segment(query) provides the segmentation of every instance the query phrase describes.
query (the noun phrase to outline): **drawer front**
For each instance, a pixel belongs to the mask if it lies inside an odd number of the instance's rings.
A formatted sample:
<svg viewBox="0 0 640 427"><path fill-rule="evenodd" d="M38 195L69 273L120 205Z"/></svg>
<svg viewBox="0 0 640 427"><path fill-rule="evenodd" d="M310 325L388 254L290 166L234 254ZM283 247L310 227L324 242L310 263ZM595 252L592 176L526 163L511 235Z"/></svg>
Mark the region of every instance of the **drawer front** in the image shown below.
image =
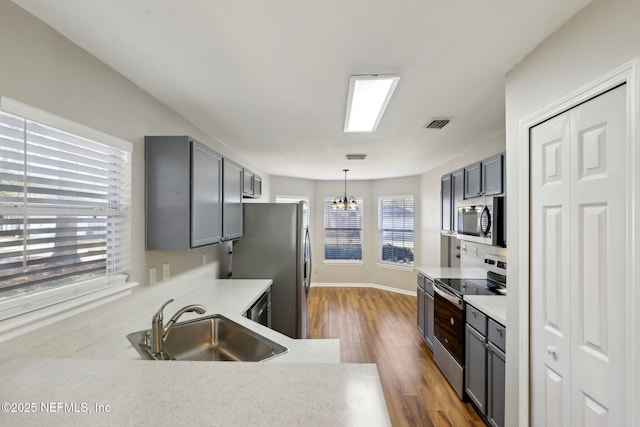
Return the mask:
<svg viewBox="0 0 640 427"><path fill-rule="evenodd" d="M425 281L426 277L421 274L418 274L417 277L417 286L423 290L425 289Z"/></svg>
<svg viewBox="0 0 640 427"><path fill-rule="evenodd" d="M505 352L506 344L506 327L489 318L488 323L488 340L501 350Z"/></svg>
<svg viewBox="0 0 640 427"><path fill-rule="evenodd" d="M474 328L483 335L486 336L487 334L487 319L486 315L471 305L467 304L466 307L466 322Z"/></svg>
<svg viewBox="0 0 640 427"><path fill-rule="evenodd" d="M435 293L434 304L434 334L441 344L446 347L459 364L463 366L463 346L464 334L463 311L447 300L441 297L439 293Z"/></svg>

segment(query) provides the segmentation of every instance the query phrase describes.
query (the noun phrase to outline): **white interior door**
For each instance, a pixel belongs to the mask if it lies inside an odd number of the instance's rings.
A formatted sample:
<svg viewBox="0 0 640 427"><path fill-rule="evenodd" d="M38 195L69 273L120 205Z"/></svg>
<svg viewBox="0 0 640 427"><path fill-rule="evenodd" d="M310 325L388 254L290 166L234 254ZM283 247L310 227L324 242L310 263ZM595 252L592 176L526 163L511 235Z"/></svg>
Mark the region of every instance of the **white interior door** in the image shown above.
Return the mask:
<svg viewBox="0 0 640 427"><path fill-rule="evenodd" d="M531 129L530 248L530 316L531 421L533 426L626 426L626 352L624 344L626 333L625 317L626 299L626 240L627 184L625 180L626 120L626 91L624 85L597 97Z"/></svg>

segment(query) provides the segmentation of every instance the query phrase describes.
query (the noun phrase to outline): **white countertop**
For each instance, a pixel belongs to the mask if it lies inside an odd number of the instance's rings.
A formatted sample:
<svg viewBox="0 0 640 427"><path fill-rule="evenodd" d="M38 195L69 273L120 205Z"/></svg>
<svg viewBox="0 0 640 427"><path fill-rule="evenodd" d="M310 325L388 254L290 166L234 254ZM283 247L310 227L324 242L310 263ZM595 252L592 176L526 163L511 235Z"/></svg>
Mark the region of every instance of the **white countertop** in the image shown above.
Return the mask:
<svg viewBox="0 0 640 427"><path fill-rule="evenodd" d="M22 360L0 366L3 385L0 389L0 402L14 402L21 405L21 413L7 413L3 403L2 425L21 426L48 425L73 426L102 425L107 426L171 426L192 425L215 426L391 426L375 364L289 364L202 362L168 362L104 360ZM24 413L24 404L30 404L31 413Z"/></svg>
<svg viewBox="0 0 640 427"><path fill-rule="evenodd" d="M504 326L506 326L506 296L490 295L465 295L464 299L466 303L471 305Z"/></svg>
<svg viewBox="0 0 640 427"><path fill-rule="evenodd" d="M164 314L167 319L182 307L191 304L203 304L208 311L203 315L188 313L181 317L180 321L219 313L288 348L289 352L269 360L267 363L297 362L340 363L339 340L295 340L241 316L273 282L269 279L213 279L213 268L202 267L157 284L136 289L133 294L84 313L72 317L6 342L0 346L0 366L4 361L14 358L47 358L122 359L139 360L140 356L126 338L127 334L150 328L152 315L170 298L175 300L164 309Z"/></svg>
<svg viewBox="0 0 640 427"><path fill-rule="evenodd" d="M138 289L131 295L3 343L0 347L0 402L35 402L38 406L38 414L0 414L0 420L11 417L10 425L185 425L294 425L391 425L375 365L340 364L340 347L338 339L300 340L290 338L241 316L273 282L269 279L245 279L223 280L213 278L213 268L201 267L190 272L160 283ZM203 316L219 313L288 348L288 352L262 363L143 361L125 336L130 333L151 328L151 316L170 298L176 300L164 309L167 318L187 304L203 304L208 310ZM39 404L48 402L86 403L92 411L95 404L111 405L110 413L42 413ZM187 313L180 320L188 320L202 315Z"/></svg>
<svg viewBox="0 0 640 427"><path fill-rule="evenodd" d="M484 268L470 267L455 268L447 267L436 267L416 267L416 270L429 277L432 279L439 278L456 278L479 279L485 279L487 274Z"/></svg>

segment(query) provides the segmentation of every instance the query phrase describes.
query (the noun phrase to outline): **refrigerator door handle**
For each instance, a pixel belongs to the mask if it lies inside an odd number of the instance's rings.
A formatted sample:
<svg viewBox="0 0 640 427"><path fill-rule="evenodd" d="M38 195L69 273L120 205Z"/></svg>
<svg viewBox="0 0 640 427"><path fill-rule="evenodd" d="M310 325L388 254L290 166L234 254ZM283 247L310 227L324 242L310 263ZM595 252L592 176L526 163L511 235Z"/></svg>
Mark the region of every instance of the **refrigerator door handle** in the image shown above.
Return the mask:
<svg viewBox="0 0 640 427"><path fill-rule="evenodd" d="M309 233L308 227L305 231L304 249L303 249L305 253L304 268L305 292L308 294L311 282L311 271L312 266L311 255L311 249Z"/></svg>

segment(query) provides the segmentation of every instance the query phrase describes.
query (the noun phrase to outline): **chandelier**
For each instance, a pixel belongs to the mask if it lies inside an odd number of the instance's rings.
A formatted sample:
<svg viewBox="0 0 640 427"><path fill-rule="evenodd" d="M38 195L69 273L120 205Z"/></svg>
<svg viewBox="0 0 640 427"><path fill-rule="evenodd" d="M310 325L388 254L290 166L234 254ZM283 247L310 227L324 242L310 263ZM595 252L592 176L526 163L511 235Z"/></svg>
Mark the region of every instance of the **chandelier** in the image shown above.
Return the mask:
<svg viewBox="0 0 640 427"><path fill-rule="evenodd" d="M343 197L336 197L334 201L332 202L331 207L333 209L354 210L358 210L358 205L356 201L355 197L347 195L347 173L350 169L343 169L345 176L344 181L345 179L345 185L344 183L345 188Z"/></svg>

